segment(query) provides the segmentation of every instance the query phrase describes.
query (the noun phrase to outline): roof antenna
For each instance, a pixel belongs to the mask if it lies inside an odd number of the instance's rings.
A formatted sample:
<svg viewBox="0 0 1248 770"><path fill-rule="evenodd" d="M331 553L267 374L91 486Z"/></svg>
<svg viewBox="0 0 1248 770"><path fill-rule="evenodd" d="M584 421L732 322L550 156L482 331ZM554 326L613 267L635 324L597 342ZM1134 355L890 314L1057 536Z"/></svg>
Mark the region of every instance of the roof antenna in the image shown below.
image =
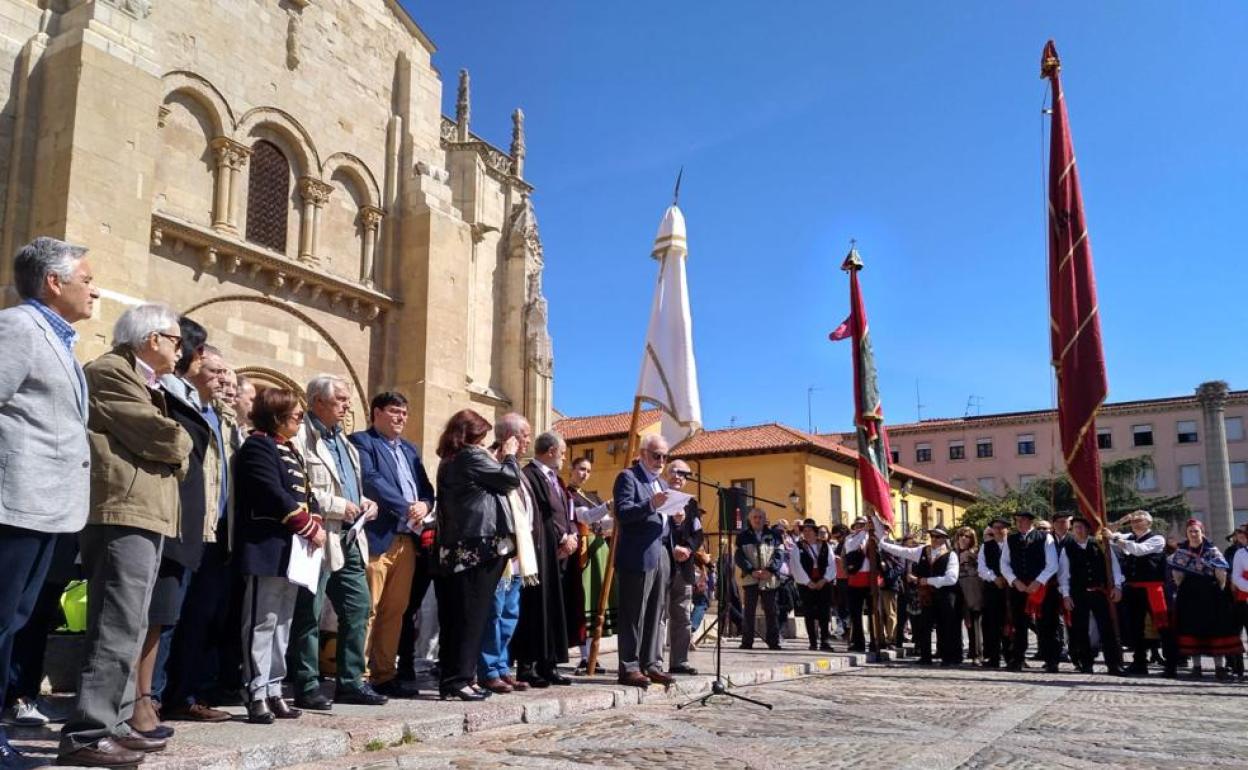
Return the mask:
<svg viewBox="0 0 1248 770"><path fill-rule="evenodd" d="M673 202L672 206L677 206L678 204L681 181L683 176L683 164L679 170L674 189Z"/></svg>

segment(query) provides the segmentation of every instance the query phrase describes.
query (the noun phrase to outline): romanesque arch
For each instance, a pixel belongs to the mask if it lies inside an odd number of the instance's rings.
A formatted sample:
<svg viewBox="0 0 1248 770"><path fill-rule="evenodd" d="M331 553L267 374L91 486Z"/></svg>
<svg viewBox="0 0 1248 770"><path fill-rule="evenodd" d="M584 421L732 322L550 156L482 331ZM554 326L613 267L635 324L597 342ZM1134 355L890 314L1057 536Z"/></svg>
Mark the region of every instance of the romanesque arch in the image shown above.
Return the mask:
<svg viewBox="0 0 1248 770"><path fill-rule="evenodd" d="M341 172L353 178L360 192L364 193L366 199L363 204L381 208L381 195L379 186L374 175L364 162L356 156L349 153L339 152L327 157L321 170L321 179L328 181L337 173Z"/></svg>
<svg viewBox="0 0 1248 770"><path fill-rule="evenodd" d="M184 93L193 98L201 104L212 121L214 132L212 138L229 136L233 133L236 122L232 111L222 94L211 82L199 75L186 71L177 70L166 73L161 79L165 87L165 100L177 93Z"/></svg>

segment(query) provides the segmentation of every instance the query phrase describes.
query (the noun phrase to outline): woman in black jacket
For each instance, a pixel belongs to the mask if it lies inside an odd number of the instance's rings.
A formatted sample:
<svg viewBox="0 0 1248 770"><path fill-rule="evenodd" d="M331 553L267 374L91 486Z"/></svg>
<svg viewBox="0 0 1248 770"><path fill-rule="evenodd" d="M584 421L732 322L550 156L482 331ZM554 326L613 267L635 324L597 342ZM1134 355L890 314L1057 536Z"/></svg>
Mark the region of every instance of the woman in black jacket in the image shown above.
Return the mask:
<svg viewBox="0 0 1248 770"><path fill-rule="evenodd" d="M253 404L252 421L255 429L234 457L235 521L238 527L235 556L246 583L243 610L243 662L249 696L248 718L252 723L269 724L275 719L295 719L302 713L285 702L281 692L289 634L299 587L286 578L295 536L304 544L322 548L326 539L315 500L310 494L304 459L289 441L297 434L305 413L294 392L271 387L258 394Z"/></svg>
<svg viewBox="0 0 1248 770"><path fill-rule="evenodd" d="M472 686L489 612L506 558L516 553L505 495L521 485L520 470L515 458L519 442L512 436L502 445L503 462L497 461L484 446L492 426L474 410L462 410L451 417L439 441L437 453L441 461L437 472L438 505L436 511L439 554L444 575L439 581L438 600L440 635L440 697L453 697L468 701L483 700L489 693Z"/></svg>

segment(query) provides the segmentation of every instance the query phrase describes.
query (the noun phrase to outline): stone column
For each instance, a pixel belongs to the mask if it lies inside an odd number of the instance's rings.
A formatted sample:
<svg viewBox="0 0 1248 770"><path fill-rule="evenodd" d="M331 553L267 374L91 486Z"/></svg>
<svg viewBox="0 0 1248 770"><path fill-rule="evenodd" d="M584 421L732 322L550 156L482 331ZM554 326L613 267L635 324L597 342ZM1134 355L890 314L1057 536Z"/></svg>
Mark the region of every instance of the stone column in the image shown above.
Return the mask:
<svg viewBox="0 0 1248 770"><path fill-rule="evenodd" d="M237 233L237 205L241 197L238 189L241 170L251 153L250 148L226 137L218 137L210 143L216 163L216 171L214 179L214 198L213 227L220 231L233 234Z"/></svg>
<svg viewBox="0 0 1248 770"><path fill-rule="evenodd" d="M1203 412L1206 477L1205 481L1208 492L1209 507L1207 524L1209 539L1216 544L1221 544L1234 527L1228 451L1225 429L1225 407L1228 395L1228 384L1223 381L1209 381L1201 384L1195 391Z"/></svg>
<svg viewBox="0 0 1248 770"><path fill-rule="evenodd" d="M371 287L374 283L373 274L374 270L376 239L384 213L381 209L373 206L363 206L360 212L361 223L363 234L363 242L360 281L364 284Z"/></svg>
<svg viewBox="0 0 1248 770"><path fill-rule="evenodd" d="M302 177L299 181L300 194L304 205L300 226L299 253L299 260L312 265L318 263L317 248L320 209L328 198L334 187L312 177Z"/></svg>

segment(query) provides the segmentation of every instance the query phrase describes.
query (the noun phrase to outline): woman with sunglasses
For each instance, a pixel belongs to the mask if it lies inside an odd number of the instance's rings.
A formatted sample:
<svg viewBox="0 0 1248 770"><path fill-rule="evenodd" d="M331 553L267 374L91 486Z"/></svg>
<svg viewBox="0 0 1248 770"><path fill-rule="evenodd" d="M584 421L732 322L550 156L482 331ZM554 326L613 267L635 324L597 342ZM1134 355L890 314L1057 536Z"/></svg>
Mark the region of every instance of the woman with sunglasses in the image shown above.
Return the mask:
<svg viewBox="0 0 1248 770"><path fill-rule="evenodd" d="M257 395L251 412L254 430L234 457L235 522L238 528L235 553L245 584L242 633L244 677L248 692L248 722L268 725L276 719L292 719L301 716L301 711L287 704L281 695L288 642L299 586L286 578L294 542L323 548L326 537L316 502L311 495L304 460L291 442L303 421L304 409L293 391L270 387Z"/></svg>

